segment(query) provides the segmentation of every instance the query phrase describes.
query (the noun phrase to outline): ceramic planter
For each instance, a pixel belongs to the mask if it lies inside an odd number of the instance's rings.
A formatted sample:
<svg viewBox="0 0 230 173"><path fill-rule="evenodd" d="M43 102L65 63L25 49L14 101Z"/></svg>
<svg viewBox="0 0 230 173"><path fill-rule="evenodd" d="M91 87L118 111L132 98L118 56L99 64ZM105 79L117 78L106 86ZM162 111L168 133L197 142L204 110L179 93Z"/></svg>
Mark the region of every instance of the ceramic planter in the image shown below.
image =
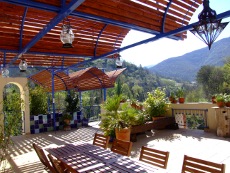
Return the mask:
<svg viewBox="0 0 230 173"><path fill-rule="evenodd" d="M117 128L115 129L116 139L117 139L125 141L130 141L131 128L130 130L130 128L126 128L122 129Z"/></svg>

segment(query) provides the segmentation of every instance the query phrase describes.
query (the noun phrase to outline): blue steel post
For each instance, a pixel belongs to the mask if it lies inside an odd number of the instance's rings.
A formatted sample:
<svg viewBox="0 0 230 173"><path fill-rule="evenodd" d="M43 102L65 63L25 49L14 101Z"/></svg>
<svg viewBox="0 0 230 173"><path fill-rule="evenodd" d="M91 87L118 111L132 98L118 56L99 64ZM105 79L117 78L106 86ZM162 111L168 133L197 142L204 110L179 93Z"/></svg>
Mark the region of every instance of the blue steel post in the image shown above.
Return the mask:
<svg viewBox="0 0 230 173"><path fill-rule="evenodd" d="M103 88L103 101L106 101L106 88ZM101 70L104 72L105 72L105 67Z"/></svg>
<svg viewBox="0 0 230 173"><path fill-rule="evenodd" d="M50 98L49 93L47 93L48 95L48 104L47 102L48 106L47 104L48 108L48 112L50 113L51 112L50 109Z"/></svg>
<svg viewBox="0 0 230 173"><path fill-rule="evenodd" d="M79 116L83 117L83 113L82 104L82 95L80 90L79 95L80 105L80 109L81 115Z"/></svg>
<svg viewBox="0 0 230 173"><path fill-rule="evenodd" d="M104 100L105 102L106 100L106 88L103 89L104 97L103 96Z"/></svg>
<svg viewBox="0 0 230 173"><path fill-rule="evenodd" d="M52 100L53 114L53 119L54 131L56 131L56 122L55 107L55 103L54 88L54 69L52 69Z"/></svg>

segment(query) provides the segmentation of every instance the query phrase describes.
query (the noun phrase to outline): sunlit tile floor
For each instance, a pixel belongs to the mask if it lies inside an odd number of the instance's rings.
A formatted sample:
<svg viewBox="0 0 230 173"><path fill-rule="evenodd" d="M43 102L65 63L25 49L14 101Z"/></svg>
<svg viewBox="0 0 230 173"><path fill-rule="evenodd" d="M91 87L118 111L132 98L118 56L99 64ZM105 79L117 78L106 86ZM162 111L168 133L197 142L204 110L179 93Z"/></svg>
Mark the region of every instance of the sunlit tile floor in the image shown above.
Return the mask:
<svg viewBox="0 0 230 173"><path fill-rule="evenodd" d="M138 159L141 146L145 145L151 147L162 150L169 151L170 153L167 171L170 173L180 173L182 165L183 159L184 154L219 163L226 163L226 173L230 172L230 138L217 137L215 133L200 131L202 130L194 130L180 129L178 130L157 130L149 131L144 134L137 135L137 142L134 141L131 156L132 158L136 158ZM42 147L46 147L53 144L60 145L67 143L70 143L82 140L86 142L92 142L95 132L101 132L98 129L98 122L94 123L90 123L90 127L85 128L73 129L70 131L64 131L50 132L38 134L17 136L18 137L13 137L14 147L11 148L10 153L9 163L11 164L11 168L9 168L4 172L21 173L40 173L45 172L44 167L40 162L35 152L32 147L32 143L36 143Z"/></svg>

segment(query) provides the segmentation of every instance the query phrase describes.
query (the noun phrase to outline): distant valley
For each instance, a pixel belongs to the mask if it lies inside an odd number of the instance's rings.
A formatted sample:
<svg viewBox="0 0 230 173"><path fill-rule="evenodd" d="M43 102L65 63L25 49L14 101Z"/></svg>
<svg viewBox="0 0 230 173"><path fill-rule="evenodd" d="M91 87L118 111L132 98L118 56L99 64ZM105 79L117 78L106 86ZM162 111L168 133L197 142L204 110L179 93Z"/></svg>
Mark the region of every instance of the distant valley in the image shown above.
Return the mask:
<svg viewBox="0 0 230 173"><path fill-rule="evenodd" d="M205 65L221 66L223 65L226 58L230 56L230 37L229 37L218 41L213 44L210 51L207 46L206 47L186 54L178 57L175 57L167 59L156 65L148 68L150 72L151 72L160 76L168 78L186 81L195 81L196 79L196 75L200 68Z"/></svg>

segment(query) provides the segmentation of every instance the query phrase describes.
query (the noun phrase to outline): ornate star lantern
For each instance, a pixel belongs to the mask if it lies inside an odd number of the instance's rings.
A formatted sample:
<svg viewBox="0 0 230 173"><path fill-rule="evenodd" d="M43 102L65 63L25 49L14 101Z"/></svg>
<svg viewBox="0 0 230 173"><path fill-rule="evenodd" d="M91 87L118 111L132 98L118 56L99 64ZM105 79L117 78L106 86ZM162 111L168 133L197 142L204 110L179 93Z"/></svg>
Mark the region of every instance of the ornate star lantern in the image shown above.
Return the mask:
<svg viewBox="0 0 230 173"><path fill-rule="evenodd" d="M63 48L73 48L72 43L74 40L74 34L72 30L72 28L70 24L70 22L68 18L67 18L63 20L62 30L60 36L60 38L63 44Z"/></svg>
<svg viewBox="0 0 230 173"><path fill-rule="evenodd" d="M27 66L27 63L25 59L21 59L21 62L20 60L19 66L20 72L26 72L28 64Z"/></svg>
<svg viewBox="0 0 230 173"><path fill-rule="evenodd" d="M227 26L228 22L222 23L221 22L222 19L217 20L216 17L216 11L211 9L209 6L209 0L204 0L203 3L203 7L204 7L200 14L198 15L199 23L199 24L195 26L194 25L192 30L190 30L192 33L208 45L210 51L210 49L212 44L217 38L226 26Z"/></svg>

